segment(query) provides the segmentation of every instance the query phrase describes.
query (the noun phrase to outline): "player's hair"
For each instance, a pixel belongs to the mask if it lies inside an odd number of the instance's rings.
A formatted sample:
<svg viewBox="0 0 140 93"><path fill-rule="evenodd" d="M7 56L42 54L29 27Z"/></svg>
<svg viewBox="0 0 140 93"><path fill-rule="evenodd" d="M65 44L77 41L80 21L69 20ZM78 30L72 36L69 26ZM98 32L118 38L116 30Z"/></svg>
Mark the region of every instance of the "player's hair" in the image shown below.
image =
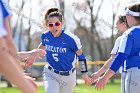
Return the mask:
<svg viewBox="0 0 140 93"><path fill-rule="evenodd" d="M53 17L57 17L60 21L61 23L63 20L63 16L61 12L60 12L58 8L52 8L48 9L45 15L44 22L43 23L45 27L48 23L48 18Z"/></svg>
<svg viewBox="0 0 140 93"><path fill-rule="evenodd" d="M134 12L139 12L140 14L140 3L135 3L133 4L129 6L128 5L128 9ZM136 20L139 20L140 22L140 16L138 17L134 16Z"/></svg>
<svg viewBox="0 0 140 93"><path fill-rule="evenodd" d="M124 22L125 23L127 27L129 27L127 21L126 16L123 15L119 15L118 17L120 22L123 23Z"/></svg>

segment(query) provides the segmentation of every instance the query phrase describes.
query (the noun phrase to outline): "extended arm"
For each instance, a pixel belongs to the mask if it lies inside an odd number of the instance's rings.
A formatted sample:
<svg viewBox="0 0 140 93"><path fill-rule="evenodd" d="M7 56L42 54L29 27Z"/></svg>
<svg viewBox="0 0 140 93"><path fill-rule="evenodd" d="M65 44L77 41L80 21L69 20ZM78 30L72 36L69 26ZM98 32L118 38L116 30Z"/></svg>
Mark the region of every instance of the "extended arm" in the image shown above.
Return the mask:
<svg viewBox="0 0 140 93"><path fill-rule="evenodd" d="M91 76L93 80L94 83L103 73L107 71L111 64L116 55L114 54L112 54L108 60L106 62L101 68L102 69L100 69L96 72L91 75Z"/></svg>
<svg viewBox="0 0 140 93"><path fill-rule="evenodd" d="M18 65L20 65L19 62L16 48L13 42L11 28L10 30L9 19L10 21L9 17L6 17L5 20L5 28L7 32L7 35L6 40L8 48L7 52L16 60L15 63L16 61Z"/></svg>
<svg viewBox="0 0 140 93"><path fill-rule="evenodd" d="M87 69L87 65L85 56L82 51L82 49L80 49L75 53L78 55L78 59L80 67L80 70L82 74L82 78L85 80L85 84L89 85L90 83L91 85L91 79L87 74L88 70Z"/></svg>
<svg viewBox="0 0 140 93"><path fill-rule="evenodd" d="M107 83L108 81L115 73L120 67L123 63L124 65L124 61L128 58L128 55L123 53L118 53L116 57L110 67L103 76L98 79L96 84L96 88L100 90L104 88L104 87Z"/></svg>
<svg viewBox="0 0 140 93"><path fill-rule="evenodd" d="M0 49L1 51L0 52L0 60L1 58L0 65L1 63L0 68L0 72L6 76L6 78L16 85L25 93L36 93L35 89L32 85L27 79L25 79L22 69L15 61L13 57L7 53L6 49L8 48L5 46L4 47L5 50L1 50L1 49L4 49L2 48ZM3 43L0 39L1 42L0 43L4 45L4 40Z"/></svg>
<svg viewBox="0 0 140 93"><path fill-rule="evenodd" d="M19 59L22 61L23 59L23 61L29 58L35 58L33 59L40 58L40 56L43 56L47 53L42 49L33 49L33 50L26 52L18 52Z"/></svg>

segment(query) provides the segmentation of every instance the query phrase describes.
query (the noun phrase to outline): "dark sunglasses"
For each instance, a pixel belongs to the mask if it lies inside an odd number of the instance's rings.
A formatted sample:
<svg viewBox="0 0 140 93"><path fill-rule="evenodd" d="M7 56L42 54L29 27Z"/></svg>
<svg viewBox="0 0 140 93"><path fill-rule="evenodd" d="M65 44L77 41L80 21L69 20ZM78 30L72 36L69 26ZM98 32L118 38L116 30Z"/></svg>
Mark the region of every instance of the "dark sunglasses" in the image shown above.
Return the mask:
<svg viewBox="0 0 140 93"><path fill-rule="evenodd" d="M55 22L57 23L49 23L48 25L49 27L53 27L55 25L56 26L60 26L60 22Z"/></svg>

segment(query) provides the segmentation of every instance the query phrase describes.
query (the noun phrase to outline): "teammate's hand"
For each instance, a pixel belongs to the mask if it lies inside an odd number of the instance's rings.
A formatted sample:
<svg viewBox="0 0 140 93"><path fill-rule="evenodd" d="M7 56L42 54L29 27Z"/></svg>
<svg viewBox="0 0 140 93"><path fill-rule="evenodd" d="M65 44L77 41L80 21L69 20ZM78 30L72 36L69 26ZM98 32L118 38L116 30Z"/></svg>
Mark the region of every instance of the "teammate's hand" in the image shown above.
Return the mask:
<svg viewBox="0 0 140 93"><path fill-rule="evenodd" d="M41 56L45 56L46 53L45 50L41 49L34 49L28 52L28 57L25 62L25 67L24 65L25 68L30 67L31 67L33 63L34 63L36 58L41 58Z"/></svg>
<svg viewBox="0 0 140 93"><path fill-rule="evenodd" d="M86 85L91 85L92 83L92 78L90 78L85 72L82 76L82 77L84 80Z"/></svg>
<svg viewBox="0 0 140 93"><path fill-rule="evenodd" d="M25 69L32 66L35 61L35 58L30 58L26 59L26 61L24 67Z"/></svg>
<svg viewBox="0 0 140 93"><path fill-rule="evenodd" d="M100 76L98 72L94 72L91 76L92 80L92 83L95 83Z"/></svg>
<svg viewBox="0 0 140 93"><path fill-rule="evenodd" d="M34 59L38 58L41 58L41 56L45 56L46 52L45 50L41 49L34 49L30 51L29 50L28 58L36 58Z"/></svg>
<svg viewBox="0 0 140 93"><path fill-rule="evenodd" d="M96 83L95 87L97 90L101 90L104 89L104 88L108 81L109 80L105 79L105 77L101 76L103 77L99 77Z"/></svg>
<svg viewBox="0 0 140 93"><path fill-rule="evenodd" d="M27 75L25 75L25 78L28 79L31 84L32 84L36 91L37 91L38 87L36 83L35 82L35 78L33 78Z"/></svg>

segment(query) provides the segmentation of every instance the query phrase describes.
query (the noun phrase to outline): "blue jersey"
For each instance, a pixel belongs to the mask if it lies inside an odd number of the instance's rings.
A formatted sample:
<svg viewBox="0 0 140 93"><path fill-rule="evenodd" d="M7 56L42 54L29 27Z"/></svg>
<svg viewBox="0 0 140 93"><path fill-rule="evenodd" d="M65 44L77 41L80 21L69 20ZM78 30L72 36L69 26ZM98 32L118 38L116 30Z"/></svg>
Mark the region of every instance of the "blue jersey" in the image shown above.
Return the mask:
<svg viewBox="0 0 140 93"><path fill-rule="evenodd" d="M110 68L115 71L119 70L117 69L122 65L120 64L124 64L124 60L126 62L125 67L127 69L134 67L140 67L140 25L136 26L134 26L129 29L126 31L124 33L121 38L120 46L119 47L118 54L114 61L113 62Z"/></svg>
<svg viewBox="0 0 140 93"><path fill-rule="evenodd" d="M128 55L128 57L126 61L126 69L128 69L134 67L140 67L140 25L138 26L134 26L125 32L121 40L121 45L118 52L120 52Z"/></svg>
<svg viewBox="0 0 140 93"><path fill-rule="evenodd" d="M62 71L69 71L73 68L75 68L75 63L77 58L76 53L79 49L81 49L82 46L80 42L80 39L76 36L70 32L65 30L62 30L62 32L60 36L58 37L53 37L53 36L50 31L48 32L43 33L42 36L42 45L46 47L46 52L47 52L46 56L46 60L50 66L57 70Z"/></svg>
<svg viewBox="0 0 140 93"><path fill-rule="evenodd" d="M1 29L0 33L0 37L5 36L6 35L6 31L4 25L4 21L7 16L9 16L9 13L4 5L4 2L3 4L2 0L0 0L0 31Z"/></svg>

